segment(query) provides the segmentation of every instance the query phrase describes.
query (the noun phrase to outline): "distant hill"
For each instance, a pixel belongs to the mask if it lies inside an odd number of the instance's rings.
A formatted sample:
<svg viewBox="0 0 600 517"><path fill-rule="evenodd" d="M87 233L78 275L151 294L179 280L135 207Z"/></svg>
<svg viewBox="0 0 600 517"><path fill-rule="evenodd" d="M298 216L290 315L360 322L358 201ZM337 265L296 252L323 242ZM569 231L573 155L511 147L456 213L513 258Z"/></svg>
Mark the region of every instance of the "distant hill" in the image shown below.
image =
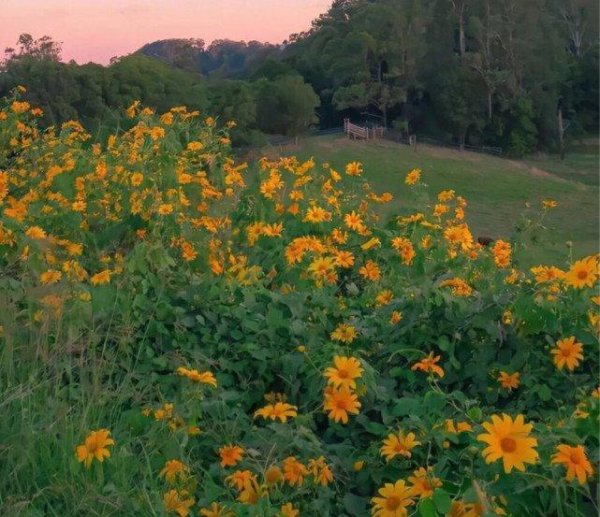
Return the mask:
<svg viewBox="0 0 600 517"><path fill-rule="evenodd" d="M221 78L243 78L247 77L268 58L277 55L280 51L279 46L255 41L250 42L227 40L215 40L208 47L202 39L166 39L149 43L140 48L137 53L162 60L176 67L199 73L205 76L213 76Z"/></svg>

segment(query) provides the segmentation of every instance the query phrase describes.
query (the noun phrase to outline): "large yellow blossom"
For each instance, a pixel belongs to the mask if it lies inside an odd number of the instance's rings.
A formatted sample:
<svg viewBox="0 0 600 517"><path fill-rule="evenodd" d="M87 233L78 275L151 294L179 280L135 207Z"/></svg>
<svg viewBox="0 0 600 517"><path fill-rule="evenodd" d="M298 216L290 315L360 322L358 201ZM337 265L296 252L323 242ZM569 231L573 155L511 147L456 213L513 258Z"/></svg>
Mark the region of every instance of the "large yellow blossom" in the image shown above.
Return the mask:
<svg viewBox="0 0 600 517"><path fill-rule="evenodd" d="M337 388L344 387L353 389L356 388L356 379L361 377L363 370L359 360L353 357L339 356L334 356L334 363L335 367L329 367L325 370L324 375L328 380L328 382Z"/></svg>
<svg viewBox="0 0 600 517"><path fill-rule="evenodd" d="M523 415L519 415L513 420L507 413L501 416L492 415L491 422L484 422L483 427L488 432L477 435L477 439L488 444L482 453L487 464L502 459L504 470L508 474L515 468L520 471L525 471L525 463L534 464L538 459L538 454L536 450L537 440L530 435L533 424L525 424Z"/></svg>
<svg viewBox="0 0 600 517"><path fill-rule="evenodd" d="M373 504L372 513L372 517L406 517L408 514L406 509L414 504L413 497L414 493L412 488L407 486L404 480L399 480L394 483L387 483L381 488L378 491L379 496L373 497L371 500Z"/></svg>
<svg viewBox="0 0 600 517"><path fill-rule="evenodd" d="M114 440L110 437L110 432L106 429L101 429L96 431L92 431L86 438L82 445L77 446L76 451L76 455L79 462L83 462L88 469L91 465L92 461L95 459L102 463L104 459L112 456L108 447L115 444Z"/></svg>

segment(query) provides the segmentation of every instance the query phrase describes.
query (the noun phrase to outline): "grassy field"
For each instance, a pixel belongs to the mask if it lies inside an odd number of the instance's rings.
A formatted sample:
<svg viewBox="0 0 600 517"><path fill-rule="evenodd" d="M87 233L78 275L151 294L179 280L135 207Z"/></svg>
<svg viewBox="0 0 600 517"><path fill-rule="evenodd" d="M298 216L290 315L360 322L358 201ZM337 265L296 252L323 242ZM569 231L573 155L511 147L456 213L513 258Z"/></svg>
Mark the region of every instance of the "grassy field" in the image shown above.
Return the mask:
<svg viewBox="0 0 600 517"><path fill-rule="evenodd" d="M451 188L469 200L467 216L475 236L488 236L494 238L510 238L518 222L529 218L534 220L543 199L550 198L559 202L558 207L551 211L542 223L548 230L530 235L530 246L516 253L523 266L544 262L554 262L562 265L569 257L568 241L573 242L572 253L576 257L598 252L598 147L589 146L567 156L563 163L556 157L539 157L518 161L424 145L420 145L416 150L387 141L369 142L349 140L340 136L307 138L296 145L272 151L294 154L303 159L313 156L320 162L327 161L335 168L342 171L344 163L357 160L364 164L366 176L377 189L391 191L395 196L395 201L387 207L389 214L410 212L415 204L409 196L409 189L404 183L405 172L416 167L422 169L424 182L430 186L429 195L431 204L440 190Z"/></svg>

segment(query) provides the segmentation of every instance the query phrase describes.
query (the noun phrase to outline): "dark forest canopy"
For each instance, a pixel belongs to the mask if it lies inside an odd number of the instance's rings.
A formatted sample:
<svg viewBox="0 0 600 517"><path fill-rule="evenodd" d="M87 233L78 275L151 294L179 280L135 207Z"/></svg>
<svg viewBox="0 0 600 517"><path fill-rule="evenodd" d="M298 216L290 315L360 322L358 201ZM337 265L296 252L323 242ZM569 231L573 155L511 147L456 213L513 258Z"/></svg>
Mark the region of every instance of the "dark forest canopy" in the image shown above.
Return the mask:
<svg viewBox="0 0 600 517"><path fill-rule="evenodd" d="M236 143L259 143L261 133L298 135L317 121L322 128L339 126L343 118L378 120L386 126L454 142L500 146L510 154L523 155L536 149L559 150L562 135L567 140L598 130L598 3L593 0L335 0L329 10L320 16L305 33L292 35L284 46L219 40L207 46L202 39L166 40L149 43L130 56L113 59L109 67L60 63L60 47L47 37L36 40L26 35L19 40L18 49L8 51L0 78L0 95L18 84L28 85L30 100L44 108L48 125L78 116L89 125L112 127L119 120L114 111L137 99L160 110L182 103L239 122L233 136Z"/></svg>

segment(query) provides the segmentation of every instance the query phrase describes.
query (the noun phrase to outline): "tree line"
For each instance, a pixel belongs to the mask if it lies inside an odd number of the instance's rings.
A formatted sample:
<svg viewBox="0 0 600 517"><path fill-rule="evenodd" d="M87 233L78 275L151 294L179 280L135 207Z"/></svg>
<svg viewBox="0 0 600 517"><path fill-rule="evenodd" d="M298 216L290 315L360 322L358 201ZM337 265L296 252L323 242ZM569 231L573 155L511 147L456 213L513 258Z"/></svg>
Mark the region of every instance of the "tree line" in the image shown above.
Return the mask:
<svg viewBox="0 0 600 517"><path fill-rule="evenodd" d="M183 105L211 116L217 116L224 122L234 120L237 124L231 132L234 145L259 145L265 142L265 134L296 136L319 122L315 112L320 103L319 97L297 72L292 71L269 78L260 75L246 80L224 77L208 77L181 65L171 64L139 52L120 58L113 58L109 67L91 63L79 65L74 62L65 63L60 61L60 44L46 37L35 40L28 34L22 34L15 48L7 49L0 74L0 96L6 95L19 84L27 88L25 96L30 103L43 109L42 125L49 126L77 118L93 133L105 133L127 123L122 110L136 100L161 112L169 110L173 106Z"/></svg>
<svg viewBox="0 0 600 517"><path fill-rule="evenodd" d="M335 0L328 12L318 18L307 33L295 35L286 57L320 95L325 123L337 123L341 114L356 111L377 114L384 125L392 125L410 132L420 132L459 143L497 145L516 155L526 154L537 148L556 149L560 147L559 116L568 121L568 135L575 136L598 129L598 2L590 0Z"/></svg>
<svg viewBox="0 0 600 517"><path fill-rule="evenodd" d="M160 110L180 103L238 122L233 137L237 144L259 143L264 134L298 135L314 124L323 128L340 126L344 117L391 127L409 134L414 132L457 144L495 145L518 157L538 149L563 152L569 140L598 130L598 3L591 0L334 0L329 10L316 19L308 31L293 35L281 46L220 40L208 46L200 39L168 40L150 43L132 55L113 59L108 67L91 64L60 63L60 47L47 37L37 41L24 34L17 49L8 49L0 76L0 95L17 84L27 84L32 100L46 109L46 123L53 124L76 115L92 126L112 127L118 120L115 110L136 98Z"/></svg>

